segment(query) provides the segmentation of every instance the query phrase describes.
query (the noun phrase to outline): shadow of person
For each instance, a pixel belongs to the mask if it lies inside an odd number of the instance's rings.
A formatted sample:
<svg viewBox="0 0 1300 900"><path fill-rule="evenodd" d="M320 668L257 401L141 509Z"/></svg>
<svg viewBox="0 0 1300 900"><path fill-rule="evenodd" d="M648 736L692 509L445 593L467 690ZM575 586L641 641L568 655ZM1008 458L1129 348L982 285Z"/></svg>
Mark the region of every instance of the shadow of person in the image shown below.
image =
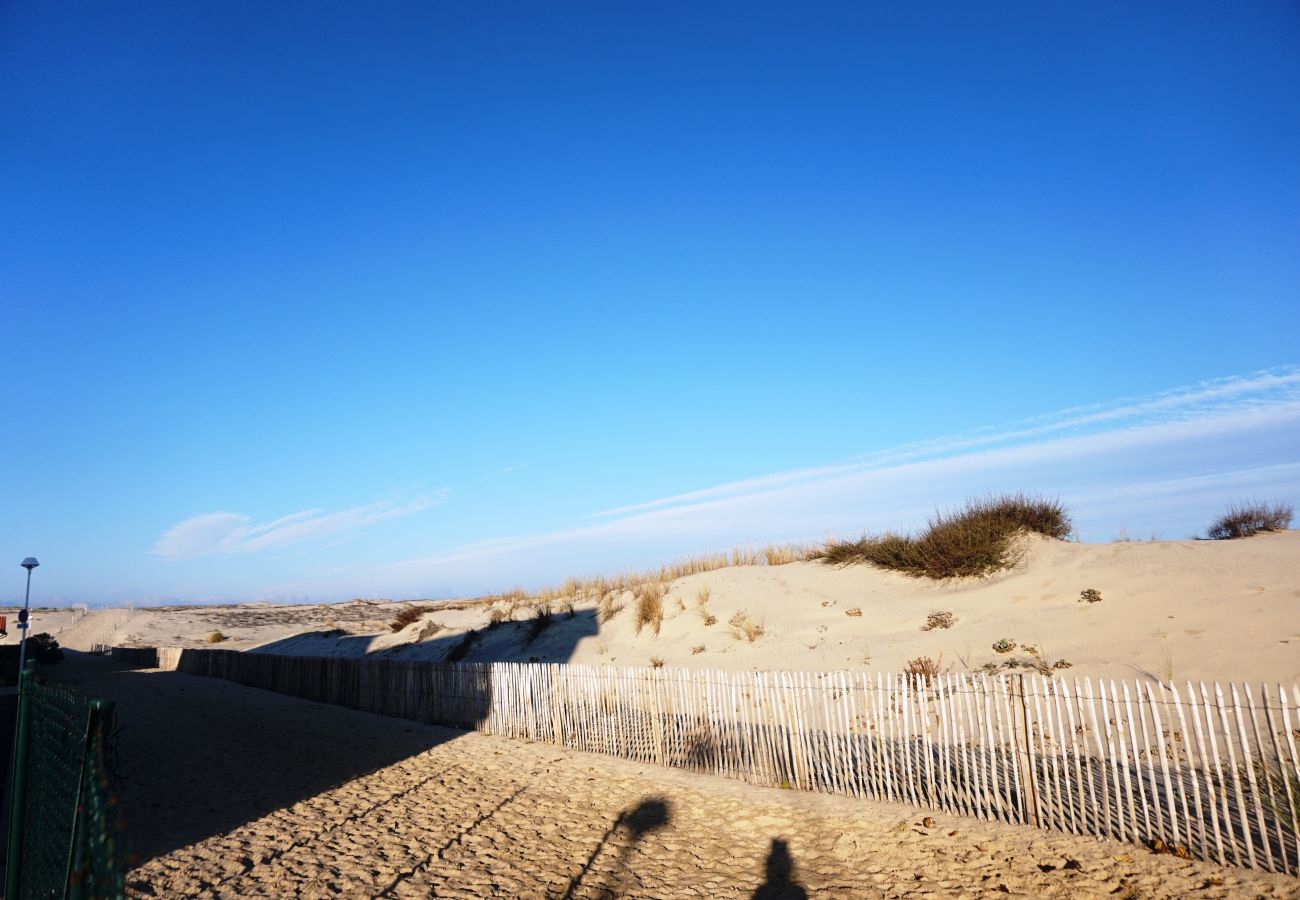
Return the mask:
<svg viewBox="0 0 1300 900"><path fill-rule="evenodd" d="M578 874L572 879L564 895L565 900L572 898L586 876L591 870L606 845L617 832L626 831L626 837L613 868L614 884L605 886L595 892L600 896L619 896L630 856L636 845L647 835L665 827L671 822L671 805L663 798L651 797L643 800L634 808L622 811L600 840Z"/></svg>
<svg viewBox="0 0 1300 900"><path fill-rule="evenodd" d="M787 842L780 839L772 839L765 865L765 879L752 896L754 900L806 900L808 895L805 889L794 880L794 866Z"/></svg>

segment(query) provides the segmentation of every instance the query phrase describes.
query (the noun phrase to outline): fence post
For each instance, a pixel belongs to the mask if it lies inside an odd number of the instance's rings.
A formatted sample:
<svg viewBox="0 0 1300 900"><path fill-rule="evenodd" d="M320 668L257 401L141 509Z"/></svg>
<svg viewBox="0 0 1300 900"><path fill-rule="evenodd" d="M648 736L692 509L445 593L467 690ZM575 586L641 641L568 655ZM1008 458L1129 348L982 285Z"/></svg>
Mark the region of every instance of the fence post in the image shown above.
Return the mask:
<svg viewBox="0 0 1300 900"><path fill-rule="evenodd" d="M30 661L19 675L19 696L13 753L13 763L11 787L10 827L6 863L5 898L17 898L19 894L21 859L27 780L27 761L29 750L30 716L30 694L35 668L35 661Z"/></svg>
<svg viewBox="0 0 1300 900"><path fill-rule="evenodd" d="M1016 674L1012 682L1014 703L1012 713L1013 725L1012 732L1015 750L1020 758L1020 789L1026 809L1036 827L1042 827L1030 741L1030 727L1024 685L1024 674Z"/></svg>

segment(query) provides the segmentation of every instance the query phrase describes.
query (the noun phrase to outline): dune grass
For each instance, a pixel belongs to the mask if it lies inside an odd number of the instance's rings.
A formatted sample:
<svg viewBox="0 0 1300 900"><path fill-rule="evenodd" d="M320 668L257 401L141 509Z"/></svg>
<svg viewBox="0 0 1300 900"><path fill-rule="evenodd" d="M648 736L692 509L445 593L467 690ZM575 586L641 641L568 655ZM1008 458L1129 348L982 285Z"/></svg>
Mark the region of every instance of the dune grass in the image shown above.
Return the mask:
<svg viewBox="0 0 1300 900"><path fill-rule="evenodd" d="M663 619L663 599L666 593L666 585L658 582L647 582L638 587L636 593L636 613L635 624L638 635L644 627L649 626L653 629L655 635L659 635Z"/></svg>
<svg viewBox="0 0 1300 900"><path fill-rule="evenodd" d="M1055 539L1066 539L1071 532L1070 515L1058 501L1015 494L972 500L956 511L932 516L926 529L916 536L888 533L877 536L866 536L854 541L832 541L810 554L809 558L833 564L863 563L913 576L937 579L984 575L1011 567L1019 560L1014 539L1020 533L1040 534Z"/></svg>
<svg viewBox="0 0 1300 900"><path fill-rule="evenodd" d="M1212 540L1226 540L1247 537L1261 533L1283 531L1289 527L1293 517L1294 505L1287 503L1270 504L1258 502L1232 503L1225 512L1213 522L1207 531L1207 537Z"/></svg>

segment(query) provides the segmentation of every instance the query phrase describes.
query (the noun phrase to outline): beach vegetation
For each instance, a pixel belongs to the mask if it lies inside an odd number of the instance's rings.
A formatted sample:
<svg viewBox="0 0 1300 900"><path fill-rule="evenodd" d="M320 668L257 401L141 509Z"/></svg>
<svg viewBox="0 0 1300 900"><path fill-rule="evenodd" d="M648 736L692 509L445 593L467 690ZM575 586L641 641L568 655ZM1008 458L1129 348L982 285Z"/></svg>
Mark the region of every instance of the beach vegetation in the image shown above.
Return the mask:
<svg viewBox="0 0 1300 900"><path fill-rule="evenodd" d="M434 606L426 605L417 605L404 608L397 613L389 624L390 630L395 633L401 631L409 625L417 621L424 615L435 610Z"/></svg>
<svg viewBox="0 0 1300 900"><path fill-rule="evenodd" d="M917 657L909 661L902 672L908 679L909 684L915 681L918 676L922 678L925 684L929 685L941 672L942 654L938 660L928 656Z"/></svg>
<svg viewBox="0 0 1300 900"><path fill-rule="evenodd" d="M752 617L747 611L742 610L735 613L729 620L729 625L732 637L738 640L743 640L751 643L755 642L765 634L765 625Z"/></svg>
<svg viewBox="0 0 1300 900"><path fill-rule="evenodd" d="M972 500L953 512L937 514L929 520L927 528L916 536L889 532L848 541L830 541L809 554L809 558L837 565L863 563L913 576L937 579L980 576L1012 567L1021 558L1014 539L1021 534L1027 533L1065 540L1072 531L1070 515L1060 502L1021 494L1010 494Z"/></svg>
<svg viewBox="0 0 1300 900"><path fill-rule="evenodd" d="M951 611L937 611L930 613L927 617L926 624L922 627L921 631L930 631L938 629L950 629L957 620Z"/></svg>
<svg viewBox="0 0 1300 900"><path fill-rule="evenodd" d="M1258 502L1232 503L1225 512L1211 524L1207 531L1207 537L1212 540L1227 540L1248 537L1261 533L1283 531L1290 527L1295 507L1288 503L1269 504Z"/></svg>

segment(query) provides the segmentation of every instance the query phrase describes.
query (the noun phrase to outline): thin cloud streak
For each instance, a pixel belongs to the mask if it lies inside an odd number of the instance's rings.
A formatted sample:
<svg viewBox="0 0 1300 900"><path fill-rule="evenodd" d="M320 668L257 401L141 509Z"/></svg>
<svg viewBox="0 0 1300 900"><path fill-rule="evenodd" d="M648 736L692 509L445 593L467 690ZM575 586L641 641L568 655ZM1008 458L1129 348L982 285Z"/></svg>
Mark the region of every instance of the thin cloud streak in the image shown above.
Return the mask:
<svg viewBox="0 0 1300 900"><path fill-rule="evenodd" d="M1293 463L1300 451L1300 377L1254 379L1255 390L1268 392L1262 400L1246 397L1245 380L1229 384L1226 380L1194 395L1202 401L1199 409L1171 397L1125 407L1130 410L1177 409L1181 414L1147 424L1123 423L1126 417L1108 416L1121 427L955 453L918 461L819 467L734 483L634 507L635 512L596 523L541 534L487 539L384 567L375 575L403 582L453 571L461 577L487 578L482 561L516 557L516 566L545 548L547 558L534 562L553 566L553 558L596 558L615 549L674 545L699 551L737 541L814 539L828 534L902 525L946 502L958 502L969 492L1023 488L1050 492L1080 506L1080 519L1097 529L1110 523L1088 509L1091 502L1111 517L1114 502L1125 498L1138 505L1144 497L1162 506L1134 512L1169 520L1179 502L1184 516L1187 502L1207 503L1224 490L1300 489L1300 465ZM1234 404L1206 403L1210 397L1237 397ZM590 569L590 564L577 564L572 571ZM1100 421L1094 413L1084 413L1091 422Z"/></svg>
<svg viewBox="0 0 1300 900"><path fill-rule="evenodd" d="M667 506L674 506L715 497L748 493L858 471L868 471L888 463L904 463L997 445L1011 445L1056 433L1081 432L1101 426L1125 422L1134 425L1201 419L1219 412L1231 412L1253 407L1270 408L1300 399L1300 366L1284 366L1243 376L1230 376L1140 397L1118 399L1111 403L1076 407L987 429L912 443L859 457L845 463L791 470L594 513L589 518L616 517Z"/></svg>
<svg viewBox="0 0 1300 900"><path fill-rule="evenodd" d="M254 524L248 515L226 512L201 514L179 522L160 536L151 551L155 556L168 560L190 559L203 556L251 553L351 534L377 523L418 513L446 500L447 491L437 491L404 501L384 500L335 512L313 509L303 510L260 524Z"/></svg>

